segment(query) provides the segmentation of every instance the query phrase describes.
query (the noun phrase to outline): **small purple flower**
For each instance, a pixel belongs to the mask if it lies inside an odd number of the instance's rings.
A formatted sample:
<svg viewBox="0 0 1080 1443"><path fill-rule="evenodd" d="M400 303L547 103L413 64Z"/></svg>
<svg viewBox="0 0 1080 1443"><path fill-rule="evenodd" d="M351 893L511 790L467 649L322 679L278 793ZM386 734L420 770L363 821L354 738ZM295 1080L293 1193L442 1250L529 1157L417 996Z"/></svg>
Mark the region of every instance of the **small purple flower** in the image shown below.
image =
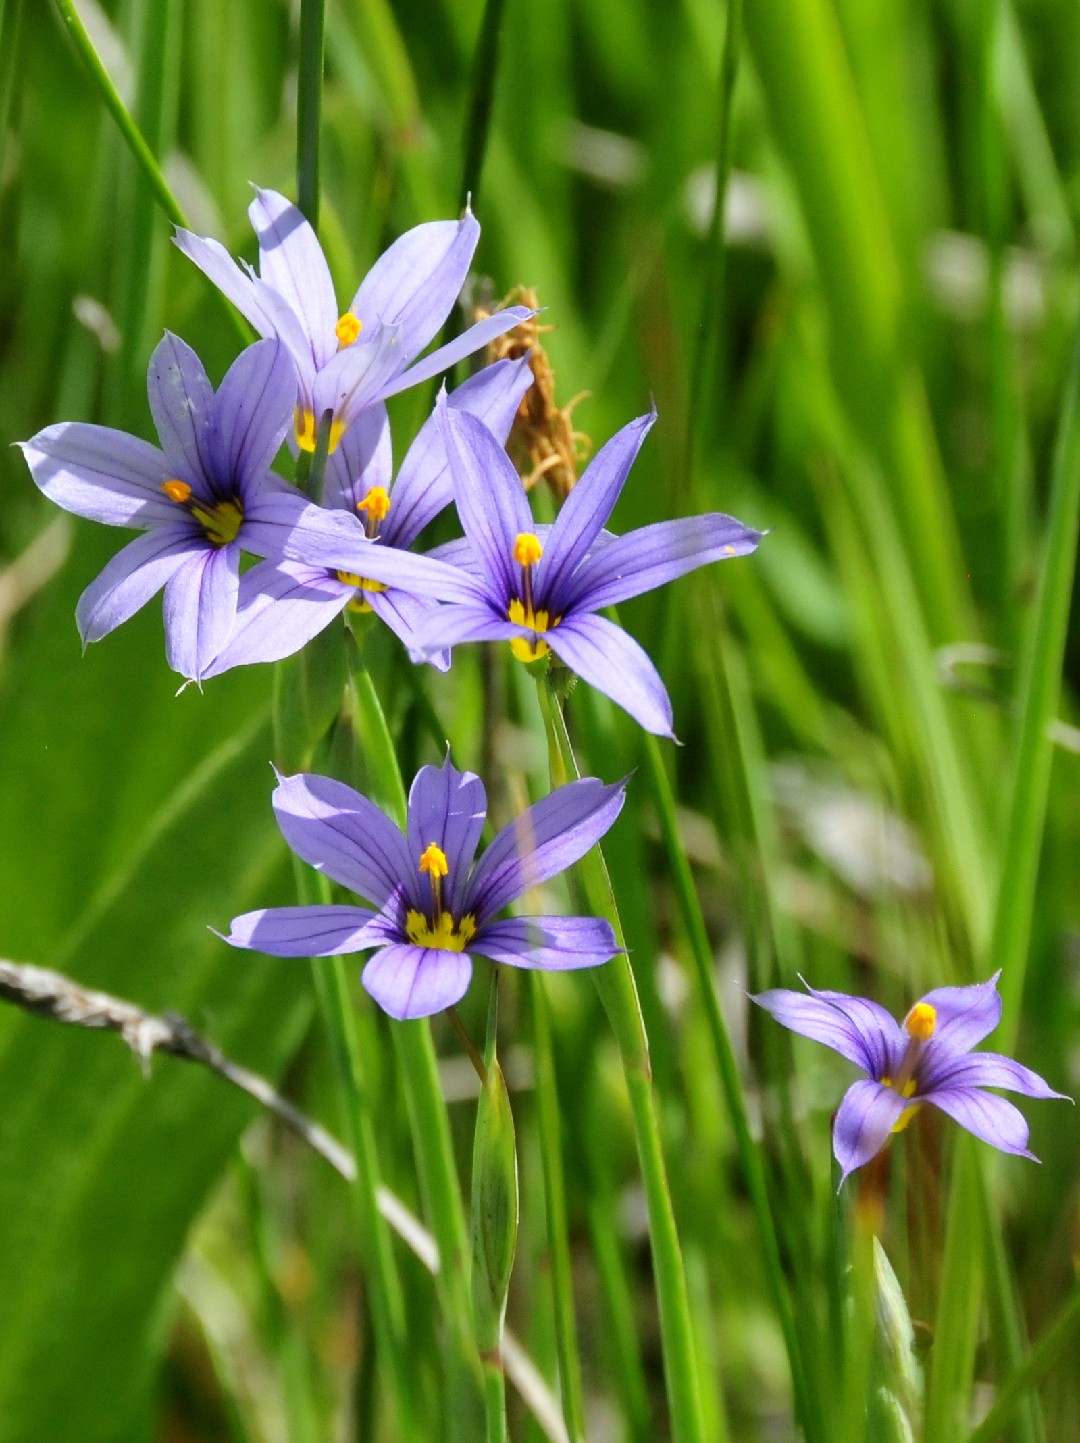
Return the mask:
<svg viewBox="0 0 1080 1443"><path fill-rule="evenodd" d="M894 1133L903 1129L925 1102L941 1110L978 1138L1003 1151L1033 1158L1027 1147L1029 1129L1021 1113L1010 1102L982 1089L994 1086L1037 1098L1061 1098L1037 1074L1002 1054L970 1052L999 1024L1003 1004L996 988L1000 972L981 985L936 988L912 1006L902 1025L872 1000L808 988L809 995L782 989L767 991L752 998L786 1028L827 1045L858 1066L868 1075L848 1088L835 1117L832 1146L844 1178L875 1156Z"/></svg>
<svg viewBox="0 0 1080 1443"><path fill-rule="evenodd" d="M319 418L331 411L330 451L365 408L444 371L533 314L525 307L511 307L493 314L417 363L416 359L438 333L463 287L479 237L480 228L470 211L461 220L425 223L405 233L374 264L344 313L339 315L329 267L314 231L298 208L278 193L257 188L248 212L259 241L259 273L237 264L219 242L178 228L174 242L240 310L262 337L279 337L293 358L299 383L294 422L296 440L301 449L314 450Z"/></svg>
<svg viewBox="0 0 1080 1443"><path fill-rule="evenodd" d="M504 451L480 421L441 402L439 409L459 513L469 546L464 554L450 546L435 553L448 561L453 553L477 579L477 600L445 606L422 627L418 639L423 653L471 640L507 640L517 658L530 663L553 651L566 665L629 712L647 731L672 736L672 711L666 688L645 652L624 630L595 613L603 608L653 589L706 563L754 551L762 534L725 515L715 513L651 525L616 538L602 530L619 496L634 458L655 418L655 411L626 425L595 455L549 529L535 526L520 479Z"/></svg>
<svg viewBox="0 0 1080 1443"><path fill-rule="evenodd" d="M562 970L602 964L620 952L609 923L589 917L530 916L498 920L498 913L526 892L576 863L615 821L624 801L624 783L609 786L587 778L559 788L505 826L474 865L474 858L486 817L486 793L479 776L455 770L448 758L442 767L426 766L419 771L410 790L406 833L402 833L375 805L343 783L313 774L280 777L272 802L285 840L299 857L377 907L314 905L254 911L234 919L228 943L282 957L303 957L374 951L362 974L362 984L383 1009L396 1019L425 1017L459 1002L471 979L473 954L518 967Z"/></svg>
<svg viewBox="0 0 1080 1443"><path fill-rule="evenodd" d="M375 613L410 649L415 645L415 627L438 603L403 586L388 585L354 569L319 568L300 561L267 561L260 562L241 576L235 629L223 649L203 673L207 678L239 665L276 661L295 653L347 609ZM382 553L389 549L407 552L426 525L454 499L445 448L434 414L422 427L392 482L391 435L384 406L367 409L347 432L327 464L323 500L328 508L364 518L367 537ZM532 379L527 360L504 360L483 369L449 394L449 405L479 416L502 442L508 435L519 404ZM442 671L449 666L449 653L438 653L430 659Z"/></svg>
<svg viewBox="0 0 1080 1443"><path fill-rule="evenodd" d="M197 354L168 332L151 356L147 393L162 449L112 428L82 423L60 423L42 431L21 446L36 484L54 502L79 516L145 531L118 554L81 596L75 615L84 644L100 639L135 613L163 587L168 664L183 675L198 682L229 635L236 616L241 551L269 557L290 554L308 532L315 541L326 533L325 513L268 471L289 424L295 392L294 367L278 342L261 341L241 352L215 394Z"/></svg>

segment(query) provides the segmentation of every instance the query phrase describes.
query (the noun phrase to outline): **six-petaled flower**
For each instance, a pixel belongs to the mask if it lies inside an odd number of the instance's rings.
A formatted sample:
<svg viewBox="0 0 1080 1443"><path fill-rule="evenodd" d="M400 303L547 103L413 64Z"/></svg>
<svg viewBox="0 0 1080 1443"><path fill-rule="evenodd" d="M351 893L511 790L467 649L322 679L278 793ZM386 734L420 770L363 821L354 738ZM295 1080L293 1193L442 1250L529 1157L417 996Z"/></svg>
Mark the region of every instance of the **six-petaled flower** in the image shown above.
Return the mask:
<svg viewBox="0 0 1080 1443"><path fill-rule="evenodd" d="M439 409L466 547L441 548L434 554L459 561L476 582L473 600L448 605L424 623L419 633L420 652L431 652L469 640L506 640L519 660L533 661L553 652L571 669L623 707L648 731L672 735L672 707L663 683L644 650L622 629L596 613L601 609L650 590L707 563L753 552L762 534L728 516L716 513L657 523L615 538L603 530L655 413L628 423L599 451L576 484L550 529L535 524L520 480L502 447L479 420L442 402Z"/></svg>
<svg viewBox="0 0 1080 1443"><path fill-rule="evenodd" d="M841 1169L841 1181L881 1151L893 1133L902 1130L925 1103L935 1107L982 1140L1003 1151L1031 1158L1027 1123L1014 1105L984 1089L992 1086L1039 1098L1061 1098L1036 1073L1007 1057L995 1053L970 1051L997 1027L1003 1006L996 986L999 973L980 985L936 988L914 1004L901 1025L873 1000L808 987L808 995L780 988L759 994L752 999L788 1029L827 1045L861 1068L867 1076L853 1084L844 1095L833 1125L833 1151Z"/></svg>
<svg viewBox="0 0 1080 1443"><path fill-rule="evenodd" d="M397 1019L427 1016L457 1003L468 988L474 954L519 967L561 970L599 965L620 951L609 923L596 918L545 915L499 919L506 906L575 863L613 824L623 805L624 786L586 778L558 788L503 828L474 865L474 859L486 816L486 793L479 776L456 770L448 759L442 767L424 766L411 785L405 833L371 802L343 783L308 773L279 778L273 806L285 840L298 856L375 907L327 904L259 910L234 919L227 940L234 945L289 958L373 951L362 973L362 984L385 1011Z"/></svg>
<svg viewBox="0 0 1080 1443"><path fill-rule="evenodd" d="M345 311L339 315L330 269L314 231L298 208L276 192L257 188L248 212L259 243L259 272L239 265L218 241L178 229L174 242L234 304L262 336L279 338L292 356L298 380L294 422L296 442L303 449L314 451L321 417L331 414L329 445L333 452L344 432L366 409L420 382L435 377L533 314L525 307L510 307L487 317L418 362L418 358L444 324L464 284L481 231L470 211L459 221L428 222L406 232L376 261Z"/></svg>

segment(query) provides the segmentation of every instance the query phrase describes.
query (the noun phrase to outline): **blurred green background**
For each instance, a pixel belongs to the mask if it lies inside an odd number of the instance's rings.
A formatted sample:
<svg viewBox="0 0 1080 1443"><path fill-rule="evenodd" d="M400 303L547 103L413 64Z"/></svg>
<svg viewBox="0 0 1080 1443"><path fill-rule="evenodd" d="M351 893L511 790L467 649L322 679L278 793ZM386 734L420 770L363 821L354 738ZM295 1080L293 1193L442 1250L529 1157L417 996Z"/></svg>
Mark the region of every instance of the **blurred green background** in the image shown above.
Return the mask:
<svg viewBox="0 0 1080 1443"><path fill-rule="evenodd" d="M728 55L737 72L729 110L723 104L724 7L709 0L506 0L496 68L476 68L479 0L328 0L321 230L342 299L381 249L406 226L459 212L469 107L490 90L492 130L472 205L482 225L477 296L536 288L559 398L597 445L655 398L660 416L614 517L618 529L710 508L772 530L757 554L622 608L669 684L682 748L664 747L728 1018L761 1129L793 1304L819 1397L830 1397L839 1265L827 1126L851 1070L830 1055L746 1024L744 989L797 980L869 993L900 1014L922 990L1006 970L1007 1029L1020 1057L1062 1091L1077 1090L1080 633L1073 626L1061 699L1038 676L1056 677L1071 584L1070 419L1060 420L1076 320L1080 163L1080 10L1068 0L750 0ZM238 1060L275 1076L332 1127L338 1120L304 968L231 952L206 929L251 906L289 899L291 878L270 814L270 672L235 673L176 698L156 603L82 657L72 615L78 594L126 538L53 512L9 444L56 420L92 419L152 437L143 378L163 326L194 344L218 382L240 343L220 299L169 243L170 228L47 0L0 0L0 956L55 967L155 1010L178 1010ZM272 1129L222 1083L164 1057L147 1080L117 1040L0 1011L0 1441L7 1443L387 1437L341 1184ZM570 708L585 763L608 780L639 767L609 854L647 1019L714 1437L795 1438L790 1382L690 967L687 936L636 727L582 687ZM297 6L268 0L79 0L78 11L193 228L250 258L249 181L294 195ZM668 1436L632 1137L606 1026L590 987L569 980L552 990L589 1440ZM1027 1104L1039 1169L1011 1159L984 1176L987 1308L977 1290L957 1388L979 1408L1071 1294L1077 1180L1077 1116L1062 1104ZM953 1137L898 1144L885 1238L926 1350L942 1288L963 1274L943 1250ZM509 1319L549 1379L554 1369L525 994L508 982L503 1024L518 1125L525 1216ZM381 1110L380 1157L388 1183L419 1207L406 1119L385 1020L357 997ZM1070 1334L1005 1435L1039 1443L1080 1433L1080 1352ZM462 655L447 682L421 678L462 763L480 762L481 664ZM430 1283L402 1252L419 1390L436 1438L442 1402ZM378 656L405 773L437 754L398 655ZM514 673L505 674L511 717L492 742L499 764L534 784L545 763ZM393 409L398 456L433 398L423 387ZM466 1085L452 1111L466 1168L472 1113ZM450 1093L462 1080L456 1039L438 1024ZM514 1400L514 1437L545 1436ZM482 1031L483 987L465 1014Z"/></svg>

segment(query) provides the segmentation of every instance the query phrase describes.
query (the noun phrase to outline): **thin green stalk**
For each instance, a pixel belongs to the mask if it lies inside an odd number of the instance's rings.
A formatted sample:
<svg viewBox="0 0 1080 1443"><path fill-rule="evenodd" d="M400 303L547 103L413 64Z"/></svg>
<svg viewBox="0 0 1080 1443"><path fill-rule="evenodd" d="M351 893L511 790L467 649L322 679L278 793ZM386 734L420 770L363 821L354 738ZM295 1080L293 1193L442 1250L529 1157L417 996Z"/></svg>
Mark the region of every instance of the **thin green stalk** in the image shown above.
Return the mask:
<svg viewBox="0 0 1080 1443"><path fill-rule="evenodd" d="M469 107L464 136L464 158L460 196L462 206L477 198L490 129L498 71L499 44L505 0L486 0L473 62Z"/></svg>
<svg viewBox="0 0 1080 1443"><path fill-rule="evenodd" d="M968 1437L967 1443L993 1443L1002 1436L1023 1396L1035 1387L1057 1360L1080 1328L1080 1284L1076 1284L1056 1317L1016 1369L998 1390L994 1403L980 1424Z"/></svg>
<svg viewBox="0 0 1080 1443"><path fill-rule="evenodd" d="M72 0L53 0L57 10L87 71L151 187L156 199L173 224L186 227L188 221L166 182L151 148L125 105L102 62L85 28Z"/></svg>
<svg viewBox="0 0 1080 1443"><path fill-rule="evenodd" d="M314 229L318 228L320 188L319 166L324 54L325 0L301 0L299 31L299 53L297 107L297 184L298 206Z"/></svg>
<svg viewBox="0 0 1080 1443"><path fill-rule="evenodd" d="M534 972L529 974L533 1021L533 1053L535 1073L535 1091L541 1158L544 1177L545 1205L561 1395L567 1431L573 1443L585 1437L584 1402L575 1317L558 1098L548 1005L541 974Z"/></svg>
<svg viewBox="0 0 1080 1443"><path fill-rule="evenodd" d="M332 1051L339 1084L348 1139L357 1164L357 1180L351 1191L379 1353L389 1374L401 1434L417 1443L424 1435L417 1418L415 1381L406 1332L403 1299L389 1228L378 1209L379 1168L374 1123L365 1080L364 1061L357 1036L344 959L331 956L312 962L316 993ZM327 900L328 887L297 862L298 891L303 902Z"/></svg>
<svg viewBox="0 0 1080 1443"><path fill-rule="evenodd" d="M672 789L655 736L645 735L646 760L662 837L668 854L675 891L688 936L695 969L698 1001L704 1012L709 1035L734 1134L736 1146L755 1217L764 1271L787 1351L797 1409L808 1439L824 1437L815 1396L808 1384L798 1333L790 1303L760 1152L751 1135L738 1065L713 983L713 953L686 853L681 840Z"/></svg>
<svg viewBox="0 0 1080 1443"><path fill-rule="evenodd" d="M480 1380L468 1274L468 1231L454 1156L448 1113L439 1080L436 1053L428 1021L397 1022L390 1031L405 1093L425 1211L440 1250L440 1269L436 1284L444 1316L455 1340L455 1366L451 1373L451 1387L460 1395L467 1390L470 1379ZM365 749L372 795L400 827L405 825L407 800L394 745L370 672L361 660L353 668L360 736ZM467 1419L467 1400L462 1396L452 1412L464 1424Z"/></svg>
<svg viewBox="0 0 1080 1443"><path fill-rule="evenodd" d="M731 166L732 99L737 75L742 18L742 0L726 0L725 25L719 77L719 106L715 168L715 194L706 245L706 261L699 322L690 382L685 449L687 484L693 476L705 411L712 413L712 407L702 408L707 382L713 369L724 313L724 287L727 254L724 235L725 202Z"/></svg>
<svg viewBox="0 0 1080 1443"><path fill-rule="evenodd" d="M501 1361L489 1356L484 1359L484 1389L486 1424L485 1443L509 1443L506 1412L505 1377Z"/></svg>
<svg viewBox="0 0 1080 1443"><path fill-rule="evenodd" d="M698 1386L696 1352L684 1269L653 1098L646 1037L630 962L624 952L593 974L618 1043L629 1096L634 1133L646 1195L653 1263L658 1299L665 1374L674 1443L704 1443L705 1431ZM552 786L579 775L576 760L550 673L540 679L539 694L551 755ZM620 947L626 947L617 907L601 848L597 845L579 864L579 871L591 908L610 921Z"/></svg>
<svg viewBox="0 0 1080 1443"><path fill-rule="evenodd" d="M14 108L17 85L20 75L18 63L22 8L23 0L3 0L0 4L0 178L5 174L5 146Z"/></svg>
<svg viewBox="0 0 1080 1443"><path fill-rule="evenodd" d="M977 1337L983 1251L971 1241L978 1237L982 1219L978 1208L975 1145L966 1135L956 1139L953 1184L947 1218L940 1284L940 1299L934 1332L927 1391L924 1443L952 1443L966 1427L971 1380Z"/></svg>
<svg viewBox="0 0 1080 1443"><path fill-rule="evenodd" d="M1080 521L1080 330L1078 333L1062 406L1054 456L1044 544L1045 549L1037 599L1022 655L1023 665L1018 688L1019 723L1015 741L1005 845L1002 856L990 956L992 967L1002 969L1004 1051L1008 1051L1015 1035L1030 942L1040 856L1054 750L1050 729L1057 712Z"/></svg>

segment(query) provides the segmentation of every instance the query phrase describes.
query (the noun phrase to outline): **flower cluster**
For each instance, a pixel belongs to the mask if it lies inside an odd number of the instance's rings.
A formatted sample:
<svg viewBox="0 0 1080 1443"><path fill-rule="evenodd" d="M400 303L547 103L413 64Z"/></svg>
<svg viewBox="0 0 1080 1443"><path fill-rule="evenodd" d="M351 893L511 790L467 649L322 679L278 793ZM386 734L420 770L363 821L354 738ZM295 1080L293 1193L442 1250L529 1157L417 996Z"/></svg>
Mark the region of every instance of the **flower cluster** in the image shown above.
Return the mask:
<svg viewBox="0 0 1080 1443"><path fill-rule="evenodd" d="M633 419L602 446L577 482L560 486L561 508L550 525L534 520L523 484L504 448L533 379L528 355L495 361L441 396L395 472L386 399L474 354L536 314L520 305L487 314L452 341L424 354L446 321L466 278L480 234L475 217L419 225L390 245L340 313L324 252L300 210L274 191L259 190L248 211L260 245L258 269L237 263L217 241L179 230L175 243L234 304L262 338L241 352L215 392L197 355L168 333L150 359L148 393L159 446L106 427L75 422L50 426L22 445L34 481L51 500L77 515L140 532L84 591L75 616L84 643L101 639L162 590L168 664L191 682L293 654L344 613L373 614L400 639L414 661L446 670L456 645L504 641L518 662L562 665L608 696L651 733L673 736L672 706L661 677L641 647L602 611L705 565L754 552L763 534L720 512L660 522L620 536L605 529L656 413ZM395 1019L419 1018L454 1005L469 986L474 956L525 968L567 969L602 965L620 952L610 924L592 917L502 916L506 908L580 859L618 818L625 788L589 778L558 788L500 831L476 861L488 804L481 778L455 769L448 756L441 767L423 766L412 785L405 832L350 786L316 775L279 776L273 808L292 851L362 901L260 910L234 919L227 942L282 957L369 952L361 980L372 997ZM831 992L768 991L753 999L786 1027L832 1046L867 1074L849 1089L837 1114L833 1146L844 1177L868 1160L927 1103L1001 1150L1027 1156L1027 1126L1013 1105L983 1089L998 1086L1036 1097L1059 1097L1034 1073L1005 1057L969 1051L997 1025L1001 1007L994 978L979 987L938 989L916 1003L901 1026L872 1001ZM429 523L453 505L464 535L425 554L416 549ZM273 471L284 444L296 459L294 485Z"/></svg>

